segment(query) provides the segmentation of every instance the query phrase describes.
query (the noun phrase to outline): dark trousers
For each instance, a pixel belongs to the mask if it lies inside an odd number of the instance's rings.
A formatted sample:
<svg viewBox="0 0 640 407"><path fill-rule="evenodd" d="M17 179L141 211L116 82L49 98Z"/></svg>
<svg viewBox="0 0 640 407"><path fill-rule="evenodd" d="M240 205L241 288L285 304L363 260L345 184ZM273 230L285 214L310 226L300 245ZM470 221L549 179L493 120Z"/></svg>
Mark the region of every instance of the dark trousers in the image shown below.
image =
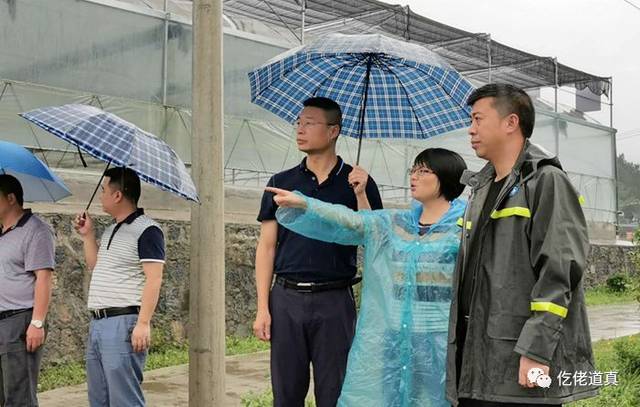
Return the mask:
<svg viewBox="0 0 640 407"><path fill-rule="evenodd" d="M28 310L7 318L0 320L0 406L7 407L33 407L38 406L37 395L37 383L42 353L42 346L35 352L26 352L26 333L32 317L32 311Z"/></svg>
<svg viewBox="0 0 640 407"><path fill-rule="evenodd" d="M270 295L270 310L272 319L271 334L271 376L275 407L302 407L309 387L310 375L310 363L313 368L316 407L334 407L337 402L345 375L348 354L355 331L356 314L355 305L351 287L312 293L303 293L275 284Z"/></svg>

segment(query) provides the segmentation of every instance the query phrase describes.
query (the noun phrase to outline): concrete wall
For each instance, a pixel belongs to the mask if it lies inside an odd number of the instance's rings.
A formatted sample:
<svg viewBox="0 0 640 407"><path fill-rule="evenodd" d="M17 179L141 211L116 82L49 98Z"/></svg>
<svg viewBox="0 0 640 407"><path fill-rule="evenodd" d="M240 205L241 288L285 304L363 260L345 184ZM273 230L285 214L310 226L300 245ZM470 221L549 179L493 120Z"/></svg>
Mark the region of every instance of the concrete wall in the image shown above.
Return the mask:
<svg viewBox="0 0 640 407"><path fill-rule="evenodd" d="M615 243L616 239L616 229L615 225L611 223L599 222L594 222L588 221L587 223L589 236L590 240L599 244Z"/></svg>

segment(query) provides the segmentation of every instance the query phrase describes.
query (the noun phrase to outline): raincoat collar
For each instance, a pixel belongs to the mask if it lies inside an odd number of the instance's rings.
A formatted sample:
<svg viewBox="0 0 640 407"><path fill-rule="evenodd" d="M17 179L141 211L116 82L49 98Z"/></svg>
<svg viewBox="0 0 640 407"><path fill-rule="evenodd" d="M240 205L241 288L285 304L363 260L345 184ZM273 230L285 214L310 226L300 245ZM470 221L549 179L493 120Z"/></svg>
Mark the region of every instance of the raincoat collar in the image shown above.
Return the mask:
<svg viewBox="0 0 640 407"><path fill-rule="evenodd" d="M451 201L449 210L435 223L432 226L433 229L435 226L457 222L458 219L464 211L465 203L460 199L456 199ZM418 229L419 220L423 210L423 206L422 203L414 199L413 198L410 205L412 224L412 226Z"/></svg>

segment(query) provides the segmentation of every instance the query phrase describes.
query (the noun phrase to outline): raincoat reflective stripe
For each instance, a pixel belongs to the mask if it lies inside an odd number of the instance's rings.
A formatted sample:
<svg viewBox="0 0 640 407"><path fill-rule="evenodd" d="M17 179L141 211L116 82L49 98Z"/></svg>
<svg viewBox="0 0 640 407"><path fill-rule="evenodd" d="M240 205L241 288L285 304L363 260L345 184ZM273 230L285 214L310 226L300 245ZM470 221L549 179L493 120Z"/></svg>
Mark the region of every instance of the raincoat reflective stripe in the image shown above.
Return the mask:
<svg viewBox="0 0 640 407"><path fill-rule="evenodd" d="M457 225L460 227L464 226L463 225L464 220L462 217L457 220ZM466 229L469 230L472 228L472 223L471 221L467 221L466 225Z"/></svg>
<svg viewBox="0 0 640 407"><path fill-rule="evenodd" d="M528 208L520 207L509 207L511 208L506 208L499 210L494 210L490 216L492 219L496 219L514 216L519 216L527 218L531 218L531 213Z"/></svg>
<svg viewBox="0 0 640 407"><path fill-rule="evenodd" d="M568 312L567 308L560 306L551 302L531 302L531 311L545 311L559 316L563 318L566 318Z"/></svg>

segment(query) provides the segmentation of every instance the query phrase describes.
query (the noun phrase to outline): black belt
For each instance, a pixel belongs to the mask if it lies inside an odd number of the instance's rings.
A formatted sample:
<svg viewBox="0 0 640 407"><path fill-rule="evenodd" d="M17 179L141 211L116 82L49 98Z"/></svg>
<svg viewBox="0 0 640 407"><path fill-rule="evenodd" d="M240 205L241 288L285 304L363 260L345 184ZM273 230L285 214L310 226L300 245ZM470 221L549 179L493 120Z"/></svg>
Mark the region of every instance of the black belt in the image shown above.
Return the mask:
<svg viewBox="0 0 640 407"><path fill-rule="evenodd" d="M131 306L127 307L116 307L93 310L90 311L93 319L100 319L112 317L117 316L135 314L139 314L140 308L139 306Z"/></svg>
<svg viewBox="0 0 640 407"><path fill-rule="evenodd" d="M33 309L31 308L27 308L25 309L9 310L0 312L0 320L2 320L13 316L21 313L30 311Z"/></svg>
<svg viewBox="0 0 640 407"><path fill-rule="evenodd" d="M361 281L361 277L355 277L351 279L326 282L300 282L292 281L280 276L276 276L275 282L287 289L291 289L305 293L312 293L345 288L356 284Z"/></svg>

